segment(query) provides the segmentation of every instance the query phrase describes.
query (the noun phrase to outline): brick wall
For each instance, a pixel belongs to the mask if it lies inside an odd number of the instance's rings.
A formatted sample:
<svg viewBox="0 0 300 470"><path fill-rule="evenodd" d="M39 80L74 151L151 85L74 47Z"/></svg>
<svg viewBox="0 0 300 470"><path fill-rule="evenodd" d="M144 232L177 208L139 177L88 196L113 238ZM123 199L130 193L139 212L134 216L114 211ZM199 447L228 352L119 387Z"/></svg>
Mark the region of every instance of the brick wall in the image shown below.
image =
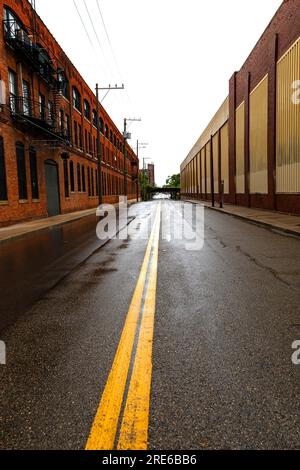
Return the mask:
<svg viewBox="0 0 300 470"><path fill-rule="evenodd" d="M28 32L32 35L31 24L32 12L29 2L25 0L0 0L0 80L5 84L6 96L6 106L0 108L0 136L3 137L7 185L8 201L0 201L0 225L6 224L28 219L47 216L47 202L44 165L45 161L50 159L57 163L59 175L60 205L62 213L89 208L96 207L99 199L96 194L96 180L94 184L94 196L88 196L87 167L94 170L94 176L97 169L97 157L96 148L97 130L93 123L93 114L90 120L86 119L83 110L83 104L84 98L90 103L91 112L96 109L96 99L94 94L50 33L40 18L37 18L37 40L46 50L57 67L64 70L69 82L69 88L70 100L60 95L58 105L56 121L60 110L69 116L71 132L71 146L61 145L55 149L53 144L37 144L37 140L46 140L48 135L43 132L39 135L36 128L30 129L20 128L12 118L9 111L8 69L12 70L18 74L18 95L22 97L22 81L20 77L30 83L32 102L38 102L40 94L44 95L47 102L55 103L55 97L54 92L29 64L27 60L6 44L4 40L3 21L3 12L4 4L12 9ZM103 107L100 104L100 115L104 123L112 133L113 141L101 134L101 152L103 163L103 176L105 180L104 202L116 202L124 187L124 170L123 137ZM18 182L16 156L16 141L22 142L25 146L28 201L20 202L18 192ZM136 198L137 194L136 182L132 179L137 177L138 167L138 159L131 148L127 143L127 185L129 198ZM30 173L28 151L30 145L35 147L37 152L38 181L39 185L39 201L32 200L31 194ZM75 192L70 192L69 197L65 197L63 165L61 154L67 151L70 159L74 162L75 174ZM76 170L78 162L85 167L86 185L86 192L78 191ZM77 88L81 95L82 112L80 113L72 106L72 86ZM74 120L82 128L82 149L77 148L74 142Z"/></svg>

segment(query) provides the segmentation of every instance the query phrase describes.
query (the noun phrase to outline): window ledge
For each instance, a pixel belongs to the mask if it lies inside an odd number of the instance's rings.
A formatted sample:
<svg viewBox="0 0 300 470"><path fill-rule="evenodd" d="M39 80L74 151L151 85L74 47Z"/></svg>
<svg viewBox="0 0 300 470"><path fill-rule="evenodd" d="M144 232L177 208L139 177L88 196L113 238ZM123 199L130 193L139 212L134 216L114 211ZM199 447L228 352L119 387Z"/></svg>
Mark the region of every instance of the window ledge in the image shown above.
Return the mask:
<svg viewBox="0 0 300 470"><path fill-rule="evenodd" d="M20 199L19 202L21 204L27 204L28 203L28 199Z"/></svg>
<svg viewBox="0 0 300 470"><path fill-rule="evenodd" d="M38 199L32 199L32 203L40 203L40 200Z"/></svg>
<svg viewBox="0 0 300 470"><path fill-rule="evenodd" d="M0 206L5 206L9 204L8 201L9 200L2 200L4 201L0 201Z"/></svg>

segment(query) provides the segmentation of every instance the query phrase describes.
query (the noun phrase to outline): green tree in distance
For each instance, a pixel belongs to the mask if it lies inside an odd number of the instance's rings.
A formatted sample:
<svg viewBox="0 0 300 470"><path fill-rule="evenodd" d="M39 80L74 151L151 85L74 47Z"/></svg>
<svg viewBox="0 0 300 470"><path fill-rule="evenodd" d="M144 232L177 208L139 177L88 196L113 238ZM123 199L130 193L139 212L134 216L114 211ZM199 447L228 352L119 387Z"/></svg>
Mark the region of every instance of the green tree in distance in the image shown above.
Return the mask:
<svg viewBox="0 0 300 470"><path fill-rule="evenodd" d="M178 174L174 174L168 177L166 181L166 185L163 186L166 188L180 188L180 173Z"/></svg>

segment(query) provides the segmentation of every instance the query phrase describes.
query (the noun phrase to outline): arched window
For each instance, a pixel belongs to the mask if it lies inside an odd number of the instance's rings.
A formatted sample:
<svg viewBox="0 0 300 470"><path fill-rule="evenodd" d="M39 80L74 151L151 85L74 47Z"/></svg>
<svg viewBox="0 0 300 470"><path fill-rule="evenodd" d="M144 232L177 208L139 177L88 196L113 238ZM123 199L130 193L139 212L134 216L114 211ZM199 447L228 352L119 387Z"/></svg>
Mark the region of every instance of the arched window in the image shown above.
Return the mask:
<svg viewBox="0 0 300 470"><path fill-rule="evenodd" d="M74 170L74 164L72 160L70 160L70 188L71 192L74 192L75 191L75 187Z"/></svg>
<svg viewBox="0 0 300 470"><path fill-rule="evenodd" d="M100 116L100 131L103 135L104 133L104 123L102 118Z"/></svg>
<svg viewBox="0 0 300 470"><path fill-rule="evenodd" d="M84 114L85 118L89 121L91 120L91 108L89 103L85 98L84 100Z"/></svg>
<svg viewBox="0 0 300 470"><path fill-rule="evenodd" d="M81 103L81 96L78 90L74 85L72 89L73 101L73 106L77 111L81 112L82 108Z"/></svg>
<svg viewBox="0 0 300 470"><path fill-rule="evenodd" d="M0 201L6 201L7 199L7 192L6 173L5 165L4 148L4 144L3 139L4 138L0 137Z"/></svg>
<svg viewBox="0 0 300 470"><path fill-rule="evenodd" d="M110 132L110 142L113 143L113 133L111 129Z"/></svg>
<svg viewBox="0 0 300 470"><path fill-rule="evenodd" d="M109 136L109 131L108 126L109 125L105 124L105 136L108 140Z"/></svg>

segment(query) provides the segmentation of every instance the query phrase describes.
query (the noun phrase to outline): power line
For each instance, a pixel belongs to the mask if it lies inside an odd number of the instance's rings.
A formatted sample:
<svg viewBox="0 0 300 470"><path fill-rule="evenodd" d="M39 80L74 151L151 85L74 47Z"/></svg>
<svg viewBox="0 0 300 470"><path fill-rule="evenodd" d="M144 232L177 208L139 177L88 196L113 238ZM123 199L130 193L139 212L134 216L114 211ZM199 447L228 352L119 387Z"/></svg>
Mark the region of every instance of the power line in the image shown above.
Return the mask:
<svg viewBox="0 0 300 470"><path fill-rule="evenodd" d="M83 0L83 2L84 4L89 18L95 35L99 46L104 56L104 52L98 34L94 25L94 23L89 10L86 3L86 0Z"/></svg>
<svg viewBox="0 0 300 470"><path fill-rule="evenodd" d="M94 50L94 46L90 36L84 22L79 10L75 1L76 0L73 0L73 2L79 17L86 34L91 45Z"/></svg>
<svg viewBox="0 0 300 470"><path fill-rule="evenodd" d="M120 69L112 44L104 18L100 5L100 0L96 0L96 2L101 19L105 32L107 38L112 54L116 67L119 77L122 82L124 81ZM127 97L130 104L132 104L131 100L126 87L125 92Z"/></svg>
<svg viewBox="0 0 300 470"><path fill-rule="evenodd" d="M122 81L122 76L114 51L108 32L104 19L100 6L99 0L96 0L97 5L98 9L101 19L105 32L107 38L112 54L117 70L120 77L119 77Z"/></svg>

